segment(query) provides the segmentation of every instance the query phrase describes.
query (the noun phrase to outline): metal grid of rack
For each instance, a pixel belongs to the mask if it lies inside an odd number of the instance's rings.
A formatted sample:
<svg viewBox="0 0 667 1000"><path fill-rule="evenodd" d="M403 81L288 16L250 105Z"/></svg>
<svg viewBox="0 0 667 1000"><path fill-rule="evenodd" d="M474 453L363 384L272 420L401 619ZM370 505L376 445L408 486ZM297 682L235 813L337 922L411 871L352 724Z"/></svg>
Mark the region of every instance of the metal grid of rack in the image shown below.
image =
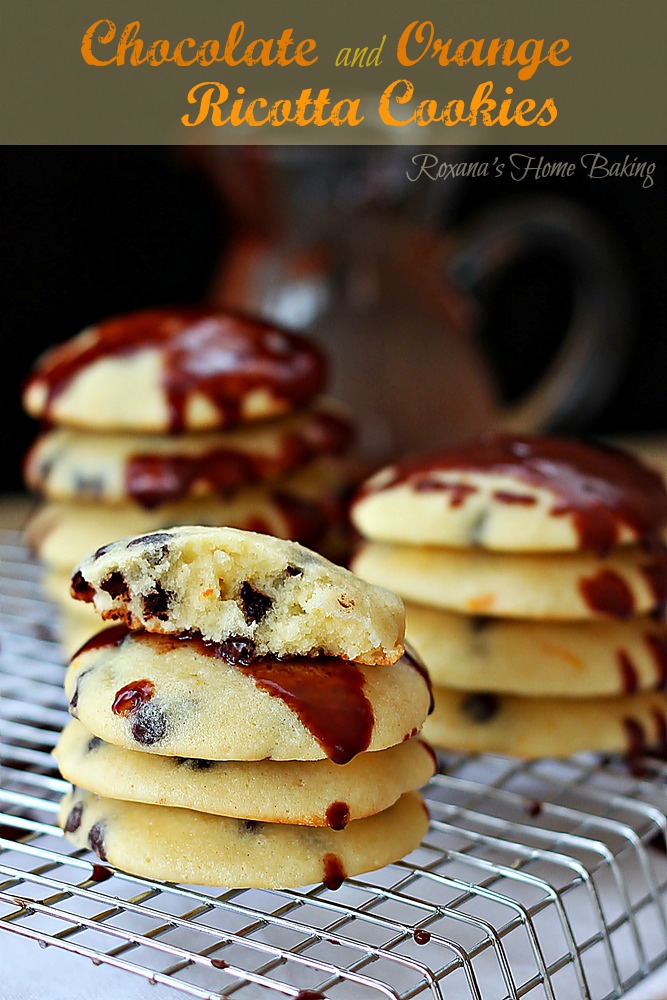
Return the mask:
<svg viewBox="0 0 667 1000"><path fill-rule="evenodd" d="M104 869L89 852L72 847L53 824L58 801L65 788L49 752L68 717L62 688L63 668L52 607L41 598L38 569L14 532L0 532L2 656L0 727L0 929L51 945L196 998L326 997L330 1000L422 997L485 1000L526 997L557 1000L616 998L667 959L667 764L646 759L640 773L631 773L623 762L590 757L527 763L491 756L448 755L426 792L432 824L420 848L402 861L370 875L348 879L336 893L317 885L296 891L220 890L164 884Z"/></svg>

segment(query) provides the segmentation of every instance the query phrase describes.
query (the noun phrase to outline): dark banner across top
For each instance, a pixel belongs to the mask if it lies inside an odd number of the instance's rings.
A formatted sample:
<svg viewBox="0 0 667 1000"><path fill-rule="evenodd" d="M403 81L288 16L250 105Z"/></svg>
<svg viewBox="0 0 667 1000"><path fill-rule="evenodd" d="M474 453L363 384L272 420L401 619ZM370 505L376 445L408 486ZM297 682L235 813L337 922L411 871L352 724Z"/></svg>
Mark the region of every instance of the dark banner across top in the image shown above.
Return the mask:
<svg viewBox="0 0 667 1000"><path fill-rule="evenodd" d="M554 143L641 143L665 141L666 124L660 101L665 91L664 0L383 0L340 0L324 3L289 0L268 4L263 0L59 0L1 0L4 91L2 126L4 143L70 144L255 143L343 144Z"/></svg>

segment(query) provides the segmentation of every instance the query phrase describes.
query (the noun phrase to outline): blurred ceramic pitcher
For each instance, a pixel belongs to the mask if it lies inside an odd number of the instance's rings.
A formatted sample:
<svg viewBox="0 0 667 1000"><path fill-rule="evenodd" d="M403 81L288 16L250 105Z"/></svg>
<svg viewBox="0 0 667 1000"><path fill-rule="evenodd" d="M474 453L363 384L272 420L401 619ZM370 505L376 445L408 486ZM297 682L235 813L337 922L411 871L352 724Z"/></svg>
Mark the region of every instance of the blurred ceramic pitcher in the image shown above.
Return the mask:
<svg viewBox="0 0 667 1000"><path fill-rule="evenodd" d="M459 233L448 233L446 222L462 179L442 183L414 182L413 157L428 151L406 147L208 146L197 149L216 185L231 221L230 241L211 294L217 304L257 314L310 334L324 346L333 364L332 395L347 403L362 422L362 451L372 460L435 448L497 426L526 431L577 427L603 404L616 381L624 354L627 312L624 276L604 234L586 212L561 199L529 198L484 211ZM574 275L571 319L555 359L521 400L505 407L477 333L480 316L474 292L491 277L527 254L548 251L562 256ZM438 158L462 159L462 147L438 147Z"/></svg>

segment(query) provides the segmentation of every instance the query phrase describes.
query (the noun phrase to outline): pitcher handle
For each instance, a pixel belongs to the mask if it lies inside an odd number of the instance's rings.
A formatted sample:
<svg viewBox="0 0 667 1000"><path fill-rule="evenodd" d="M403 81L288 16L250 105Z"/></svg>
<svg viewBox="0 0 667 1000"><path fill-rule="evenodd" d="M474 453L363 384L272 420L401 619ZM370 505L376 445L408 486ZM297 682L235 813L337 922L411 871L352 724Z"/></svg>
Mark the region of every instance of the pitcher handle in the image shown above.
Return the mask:
<svg viewBox="0 0 667 1000"><path fill-rule="evenodd" d="M486 279L528 253L547 250L557 252L573 266L573 304L570 324L556 356L547 370L524 396L500 413L498 426L513 431L576 430L600 409L617 383L627 351L630 322L630 297L624 270L606 233L586 210L558 198L537 197L504 204L484 212L463 230L448 267L449 278L473 294Z"/></svg>

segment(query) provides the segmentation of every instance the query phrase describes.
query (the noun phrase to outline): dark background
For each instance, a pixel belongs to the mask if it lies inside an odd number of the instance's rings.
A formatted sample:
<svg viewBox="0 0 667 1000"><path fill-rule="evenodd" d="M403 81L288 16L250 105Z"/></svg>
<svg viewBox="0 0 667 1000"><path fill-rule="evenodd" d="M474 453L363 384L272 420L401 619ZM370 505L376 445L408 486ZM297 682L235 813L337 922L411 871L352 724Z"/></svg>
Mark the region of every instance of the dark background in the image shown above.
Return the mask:
<svg viewBox="0 0 667 1000"><path fill-rule="evenodd" d="M216 262L224 248L228 224L207 178L181 151L168 147L3 147L0 153L3 198L0 255L3 391L0 397L3 456L0 491L19 490L21 458L37 427L21 413L20 386L38 353L103 317L149 305L196 301L206 294ZM616 242L633 297L632 341L621 381L601 412L579 431L586 433L649 432L667 429L667 329L665 303L666 225L665 147L602 148L605 155L621 161L626 152L657 163L653 187L643 188L640 179L623 178L592 182L581 171L568 179L513 182L510 177L475 178L460 186L453 222L460 224L485 205L537 192L564 195L591 211ZM543 368L556 349L569 312L568 275L558 261L535 256L513 267L500 285L486 292L483 340L506 399L516 398ZM581 156L586 147L541 147L520 149L557 160ZM484 159L509 156L507 147L484 147Z"/></svg>

